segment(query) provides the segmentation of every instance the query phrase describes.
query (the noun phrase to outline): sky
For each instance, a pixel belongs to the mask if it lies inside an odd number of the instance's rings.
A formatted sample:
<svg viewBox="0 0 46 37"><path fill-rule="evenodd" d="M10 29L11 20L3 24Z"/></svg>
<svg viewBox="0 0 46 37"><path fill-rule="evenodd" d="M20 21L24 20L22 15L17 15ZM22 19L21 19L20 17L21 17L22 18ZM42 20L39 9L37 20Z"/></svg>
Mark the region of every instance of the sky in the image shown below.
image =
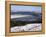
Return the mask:
<svg viewBox="0 0 46 37"><path fill-rule="evenodd" d="M11 5L11 12L23 11L30 11L41 12L41 7L39 6L25 6L15 5Z"/></svg>

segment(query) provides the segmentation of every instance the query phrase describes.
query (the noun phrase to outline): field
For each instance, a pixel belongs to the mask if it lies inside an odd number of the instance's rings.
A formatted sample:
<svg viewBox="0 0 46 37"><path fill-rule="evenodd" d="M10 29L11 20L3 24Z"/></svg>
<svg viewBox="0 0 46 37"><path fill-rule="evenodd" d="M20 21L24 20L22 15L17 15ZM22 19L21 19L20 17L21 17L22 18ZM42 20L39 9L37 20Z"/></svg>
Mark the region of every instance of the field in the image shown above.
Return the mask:
<svg viewBox="0 0 46 37"><path fill-rule="evenodd" d="M30 31L41 31L41 23L36 23L32 24L28 24L23 26L17 26L11 27L11 32L19 32Z"/></svg>

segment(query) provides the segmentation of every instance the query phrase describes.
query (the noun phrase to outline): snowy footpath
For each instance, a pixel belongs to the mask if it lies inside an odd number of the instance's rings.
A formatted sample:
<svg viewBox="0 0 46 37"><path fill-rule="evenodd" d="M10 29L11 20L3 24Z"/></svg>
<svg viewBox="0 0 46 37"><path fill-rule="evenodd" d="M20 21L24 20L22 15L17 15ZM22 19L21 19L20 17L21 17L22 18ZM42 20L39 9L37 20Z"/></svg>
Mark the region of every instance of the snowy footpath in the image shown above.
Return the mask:
<svg viewBox="0 0 46 37"><path fill-rule="evenodd" d="M28 24L24 26L16 26L11 28L11 32L17 32L28 31L41 31L41 23L36 23L32 24Z"/></svg>

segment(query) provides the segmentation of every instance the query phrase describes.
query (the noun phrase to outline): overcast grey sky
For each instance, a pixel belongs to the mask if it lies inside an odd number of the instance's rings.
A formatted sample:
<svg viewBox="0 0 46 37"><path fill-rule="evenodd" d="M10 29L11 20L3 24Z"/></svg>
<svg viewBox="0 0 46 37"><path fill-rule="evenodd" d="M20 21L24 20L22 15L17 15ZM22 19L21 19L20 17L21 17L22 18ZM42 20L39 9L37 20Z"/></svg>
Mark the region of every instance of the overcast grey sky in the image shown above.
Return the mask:
<svg viewBox="0 0 46 37"><path fill-rule="evenodd" d="M23 6L15 5L11 5L11 12L23 11L32 11L41 12L41 7L39 6Z"/></svg>

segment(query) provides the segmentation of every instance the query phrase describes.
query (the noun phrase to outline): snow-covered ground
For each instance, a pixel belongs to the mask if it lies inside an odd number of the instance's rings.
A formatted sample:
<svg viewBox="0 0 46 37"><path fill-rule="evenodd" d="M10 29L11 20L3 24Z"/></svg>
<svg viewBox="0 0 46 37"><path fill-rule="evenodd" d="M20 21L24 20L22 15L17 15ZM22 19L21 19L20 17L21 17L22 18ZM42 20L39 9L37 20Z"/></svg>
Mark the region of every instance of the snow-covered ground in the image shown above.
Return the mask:
<svg viewBox="0 0 46 37"><path fill-rule="evenodd" d="M28 31L41 31L41 23L35 23L31 24L28 24L24 26L16 26L11 28L11 32L17 32Z"/></svg>

